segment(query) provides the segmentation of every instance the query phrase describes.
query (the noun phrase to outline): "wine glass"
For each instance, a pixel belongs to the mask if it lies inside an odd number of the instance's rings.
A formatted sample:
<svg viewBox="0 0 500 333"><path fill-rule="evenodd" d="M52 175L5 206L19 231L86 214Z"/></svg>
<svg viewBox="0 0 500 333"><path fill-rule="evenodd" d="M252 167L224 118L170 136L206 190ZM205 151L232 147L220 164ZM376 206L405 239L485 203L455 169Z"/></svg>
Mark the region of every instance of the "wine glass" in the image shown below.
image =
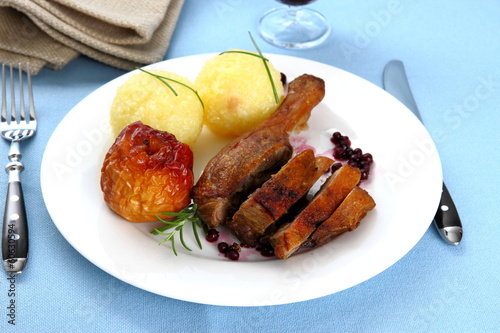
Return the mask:
<svg viewBox="0 0 500 333"><path fill-rule="evenodd" d="M270 10L261 17L259 23L259 33L263 39L272 44L279 47L296 49L313 47L323 42L330 35L330 27L324 16L317 11L302 7L317 0L276 0L288 6Z"/></svg>

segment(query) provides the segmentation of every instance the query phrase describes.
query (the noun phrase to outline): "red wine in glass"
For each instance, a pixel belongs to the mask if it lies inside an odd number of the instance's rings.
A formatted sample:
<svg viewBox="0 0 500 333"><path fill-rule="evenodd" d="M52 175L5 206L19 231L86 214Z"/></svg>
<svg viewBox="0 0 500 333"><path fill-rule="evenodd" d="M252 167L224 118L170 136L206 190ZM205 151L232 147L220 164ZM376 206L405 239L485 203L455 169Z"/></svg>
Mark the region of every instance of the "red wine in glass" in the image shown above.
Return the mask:
<svg viewBox="0 0 500 333"><path fill-rule="evenodd" d="M294 6L299 6L306 5L315 1L317 0L277 0L277 1L287 5Z"/></svg>

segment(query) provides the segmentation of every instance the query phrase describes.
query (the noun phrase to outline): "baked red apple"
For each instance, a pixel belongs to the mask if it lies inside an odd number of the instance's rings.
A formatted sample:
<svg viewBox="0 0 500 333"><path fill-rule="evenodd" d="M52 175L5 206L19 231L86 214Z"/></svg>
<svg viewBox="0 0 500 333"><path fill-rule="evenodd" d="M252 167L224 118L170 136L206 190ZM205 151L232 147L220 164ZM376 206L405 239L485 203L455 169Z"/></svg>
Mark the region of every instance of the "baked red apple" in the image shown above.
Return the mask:
<svg viewBox="0 0 500 333"><path fill-rule="evenodd" d="M124 128L118 136L106 155L101 171L101 188L104 194L104 200L112 210L127 220L133 222L147 222L157 220L155 216L163 212L178 212L190 203L190 192L194 182L193 171L193 154L189 146L178 141L173 134L157 130L136 121Z"/></svg>

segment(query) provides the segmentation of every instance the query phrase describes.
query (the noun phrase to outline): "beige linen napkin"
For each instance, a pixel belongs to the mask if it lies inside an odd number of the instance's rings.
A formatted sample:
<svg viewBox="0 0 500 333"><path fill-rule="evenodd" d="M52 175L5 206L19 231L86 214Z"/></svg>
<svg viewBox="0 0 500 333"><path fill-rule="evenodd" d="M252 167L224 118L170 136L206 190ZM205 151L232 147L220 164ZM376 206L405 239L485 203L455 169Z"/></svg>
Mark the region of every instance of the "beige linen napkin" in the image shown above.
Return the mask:
<svg viewBox="0 0 500 333"><path fill-rule="evenodd" d="M32 73L36 73L44 66L55 69L60 69L80 53L107 64L123 69L130 70L136 67L162 60L170 43L170 39L178 19L184 0L51 0L0 0L0 62L13 63L30 61Z"/></svg>

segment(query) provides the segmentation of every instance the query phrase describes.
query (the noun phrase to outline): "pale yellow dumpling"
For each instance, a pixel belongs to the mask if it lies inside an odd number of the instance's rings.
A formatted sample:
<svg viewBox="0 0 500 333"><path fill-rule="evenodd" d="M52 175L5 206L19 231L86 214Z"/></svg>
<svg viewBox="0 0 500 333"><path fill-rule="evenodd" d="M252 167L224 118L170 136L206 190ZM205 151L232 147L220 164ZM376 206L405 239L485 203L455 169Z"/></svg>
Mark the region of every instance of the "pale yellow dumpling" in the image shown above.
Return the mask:
<svg viewBox="0 0 500 333"><path fill-rule="evenodd" d="M117 136L123 128L134 122L139 121L156 129L168 132L175 135L178 140L191 146L195 143L201 132L203 125L203 106L195 92L173 81L167 81L176 92L177 96L159 79L149 74L142 72L130 77L123 85L119 87L111 107L110 120L114 135ZM175 80L191 87L194 86L188 79L166 71L152 70L148 72Z"/></svg>
<svg viewBox="0 0 500 333"><path fill-rule="evenodd" d="M194 83L196 89L200 95L205 105L205 124L215 133L225 136L238 136L250 130L267 118L276 110L284 95L284 89L281 80L281 74L268 60L267 63L277 92L278 100L277 104L273 91L270 78L264 65L262 58L242 53L223 53L207 61L203 67Z"/></svg>

